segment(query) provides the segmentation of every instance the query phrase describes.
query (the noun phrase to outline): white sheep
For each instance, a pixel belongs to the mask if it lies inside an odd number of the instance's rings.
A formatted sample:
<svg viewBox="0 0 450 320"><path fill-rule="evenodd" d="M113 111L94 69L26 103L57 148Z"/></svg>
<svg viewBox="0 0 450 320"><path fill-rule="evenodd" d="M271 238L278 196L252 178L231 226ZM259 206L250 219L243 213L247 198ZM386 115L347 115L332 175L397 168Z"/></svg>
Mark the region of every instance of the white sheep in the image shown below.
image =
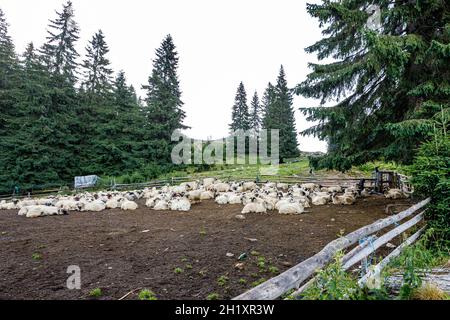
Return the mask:
<svg viewBox="0 0 450 320"><path fill-rule="evenodd" d="M338 205L350 205L354 204L356 200L354 196L351 194L344 194L344 195L337 196L339 195L334 195L332 196L332 200L333 204Z"/></svg>
<svg viewBox="0 0 450 320"><path fill-rule="evenodd" d="M121 209L127 211L127 210L132 211L138 209L138 204L136 202L128 200L126 200L121 203Z"/></svg>
<svg viewBox="0 0 450 320"><path fill-rule="evenodd" d="M319 186L317 184L311 183L304 183L306 184L301 184L301 187L302 189L312 191L318 189Z"/></svg>
<svg viewBox="0 0 450 320"><path fill-rule="evenodd" d="M266 213L267 211L267 210L263 203L257 202L251 202L244 206L243 210L241 212L242 214L251 213Z"/></svg>
<svg viewBox="0 0 450 320"><path fill-rule="evenodd" d="M217 183L212 186L214 191L219 192L226 192L230 191L230 185L226 183Z"/></svg>
<svg viewBox="0 0 450 320"><path fill-rule="evenodd" d="M281 214L300 214L304 212L304 207L299 203L291 202L289 203L284 203L279 206L278 212Z"/></svg>
<svg viewBox="0 0 450 320"><path fill-rule="evenodd" d="M214 184L215 180L215 178L206 178L204 179L203 180L203 184L204 188L208 188L210 186Z"/></svg>
<svg viewBox="0 0 450 320"><path fill-rule="evenodd" d="M317 206L322 205L326 205L330 200L330 195L317 194L313 194L311 197L311 202L312 204Z"/></svg>
<svg viewBox="0 0 450 320"><path fill-rule="evenodd" d="M233 194L228 195L228 203L231 204L241 204L242 202L242 197L243 196L239 195L232 193Z"/></svg>
<svg viewBox="0 0 450 320"><path fill-rule="evenodd" d="M214 199L214 193L211 191L203 191L201 194L200 199L203 200L209 200Z"/></svg>
<svg viewBox="0 0 450 320"><path fill-rule="evenodd" d="M191 207L191 203L190 202L187 198L183 197L184 198L177 198L170 201L170 210L175 211L189 211Z"/></svg>
<svg viewBox="0 0 450 320"><path fill-rule="evenodd" d="M244 182L242 185L242 191L251 191L257 188L257 184L254 182Z"/></svg>
<svg viewBox="0 0 450 320"><path fill-rule="evenodd" d="M199 203L201 200L202 190L191 190L193 191L189 191L187 195L189 200L192 202L190 203Z"/></svg>
<svg viewBox="0 0 450 320"><path fill-rule="evenodd" d="M406 198L407 196L402 190L398 189L390 189L385 193L385 197L389 199L399 199Z"/></svg>
<svg viewBox="0 0 450 320"><path fill-rule="evenodd" d="M106 201L106 205L105 203L107 209L115 209L120 207L120 203L125 199L121 198L111 198Z"/></svg>
<svg viewBox="0 0 450 320"><path fill-rule="evenodd" d="M154 210L161 211L169 210L169 206L168 201L164 200L157 200L153 208Z"/></svg>
<svg viewBox="0 0 450 320"><path fill-rule="evenodd" d="M220 195L215 199L216 204L223 205L228 204L228 196L224 194Z"/></svg>
<svg viewBox="0 0 450 320"><path fill-rule="evenodd" d="M96 201L89 202L82 206L82 211L87 211L98 212L102 211L106 209L106 207L105 203L99 200L94 200Z"/></svg>

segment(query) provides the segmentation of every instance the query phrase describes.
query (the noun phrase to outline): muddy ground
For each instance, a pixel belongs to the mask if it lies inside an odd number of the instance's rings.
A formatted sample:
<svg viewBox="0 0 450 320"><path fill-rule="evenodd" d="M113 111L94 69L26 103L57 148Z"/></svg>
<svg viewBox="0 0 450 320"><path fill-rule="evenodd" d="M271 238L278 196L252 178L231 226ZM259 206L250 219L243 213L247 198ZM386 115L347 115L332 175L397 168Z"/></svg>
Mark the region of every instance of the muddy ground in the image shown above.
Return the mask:
<svg viewBox="0 0 450 320"><path fill-rule="evenodd" d="M211 201L196 205L188 213L150 211L140 202L140 208L134 212L111 210L98 213L84 212L63 216L29 219L17 216L17 211L0 211L0 299L93 299L88 295L92 289L100 288L102 292L100 299L118 299L135 289L126 299L136 299L140 287L154 291L158 299L206 299L211 293L217 293L223 299L231 298L251 288L254 283L273 276L304 260L318 252L341 232L348 233L385 216L385 205L393 203L402 204L396 209L405 209L412 204L410 200L389 200L376 196L366 199L360 199L354 206L338 206L332 205L309 208L309 212L301 215L281 215L274 212L266 215L248 214L245 220L239 220L234 217L241 212L242 206L236 205L220 206ZM81 290L70 290L66 289L67 267L76 264L81 268ZM248 253L241 270L237 269L238 257L243 253ZM264 265L257 266L258 260L264 258ZM226 253L232 253L234 257L228 257Z"/></svg>

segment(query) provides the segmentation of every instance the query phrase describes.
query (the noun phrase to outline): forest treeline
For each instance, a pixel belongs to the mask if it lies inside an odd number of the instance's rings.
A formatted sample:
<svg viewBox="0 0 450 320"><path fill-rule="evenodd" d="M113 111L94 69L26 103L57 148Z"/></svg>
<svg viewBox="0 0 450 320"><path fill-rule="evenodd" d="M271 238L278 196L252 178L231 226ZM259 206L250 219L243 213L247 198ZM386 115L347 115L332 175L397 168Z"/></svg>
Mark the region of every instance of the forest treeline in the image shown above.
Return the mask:
<svg viewBox="0 0 450 320"><path fill-rule="evenodd" d="M109 49L103 32L99 30L88 43L83 58L76 48L76 44L79 39L79 28L76 22L72 3L68 1L48 26L48 34L44 45L36 49L31 42L23 53L17 54L12 40L8 32L8 25L4 12L0 10L0 133L0 192L10 192L17 186L22 189L39 188L54 185L71 184L74 176L91 174L120 175L138 170L145 176L152 177L170 169L171 133L176 129L184 129L183 121L185 117L177 73L178 57L172 36L165 37L156 52L148 82L143 88L146 94L142 100L137 96L135 88L127 83L126 74L122 71L116 73L112 70L108 58Z"/></svg>

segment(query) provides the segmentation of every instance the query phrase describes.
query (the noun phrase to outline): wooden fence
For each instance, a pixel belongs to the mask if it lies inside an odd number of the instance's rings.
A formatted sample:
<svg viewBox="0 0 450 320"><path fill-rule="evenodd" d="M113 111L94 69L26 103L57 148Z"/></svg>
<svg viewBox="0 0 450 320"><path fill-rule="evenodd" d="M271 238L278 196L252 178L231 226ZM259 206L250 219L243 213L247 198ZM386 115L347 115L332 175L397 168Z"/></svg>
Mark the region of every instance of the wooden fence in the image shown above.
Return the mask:
<svg viewBox="0 0 450 320"><path fill-rule="evenodd" d="M424 208L430 201L430 197L397 214L377 221L367 226L361 228L345 236L339 238L331 242L323 248L320 252L277 276L242 294L232 300L272 300L278 298L292 289L296 290L293 294L294 297L300 295L313 281L311 280L301 287L301 285L319 270L325 267L333 258L337 252L347 249L353 245L360 243L346 254L343 259L343 268L347 270L354 265L359 262L394 238L416 225L423 220L423 209L420 213L414 214ZM375 267L375 272L380 272L387 264L393 258L399 255L404 248L412 243L419 237L423 230L422 228L409 238L392 252ZM389 231L382 236L378 238L373 234L375 233L395 224L395 228ZM365 274L360 281L361 284L367 280L369 275ZM397 225L403 220L414 215L410 220Z"/></svg>

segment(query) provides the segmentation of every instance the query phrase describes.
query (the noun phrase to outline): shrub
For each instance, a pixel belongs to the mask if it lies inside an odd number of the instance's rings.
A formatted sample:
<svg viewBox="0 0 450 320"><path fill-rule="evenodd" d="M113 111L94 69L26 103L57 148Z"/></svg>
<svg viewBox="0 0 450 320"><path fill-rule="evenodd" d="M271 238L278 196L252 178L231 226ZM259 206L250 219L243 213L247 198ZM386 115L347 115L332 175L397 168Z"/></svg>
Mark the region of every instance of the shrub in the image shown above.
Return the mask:
<svg viewBox="0 0 450 320"><path fill-rule="evenodd" d="M343 254L339 253L335 256L335 261L322 270L320 270L316 276L314 283L301 294L302 298L309 300L355 300L360 298L361 290L356 280L352 278L349 274L342 269L342 260Z"/></svg>
<svg viewBox="0 0 450 320"><path fill-rule="evenodd" d="M416 194L422 197L431 197L432 201L429 206L425 214L428 221L428 226L434 229L439 241L443 241L448 246L450 239L450 179L449 175L450 169L450 140L446 133L447 121L443 117L440 129L436 129L431 140L422 144L418 152L411 170L413 178L412 179Z"/></svg>

